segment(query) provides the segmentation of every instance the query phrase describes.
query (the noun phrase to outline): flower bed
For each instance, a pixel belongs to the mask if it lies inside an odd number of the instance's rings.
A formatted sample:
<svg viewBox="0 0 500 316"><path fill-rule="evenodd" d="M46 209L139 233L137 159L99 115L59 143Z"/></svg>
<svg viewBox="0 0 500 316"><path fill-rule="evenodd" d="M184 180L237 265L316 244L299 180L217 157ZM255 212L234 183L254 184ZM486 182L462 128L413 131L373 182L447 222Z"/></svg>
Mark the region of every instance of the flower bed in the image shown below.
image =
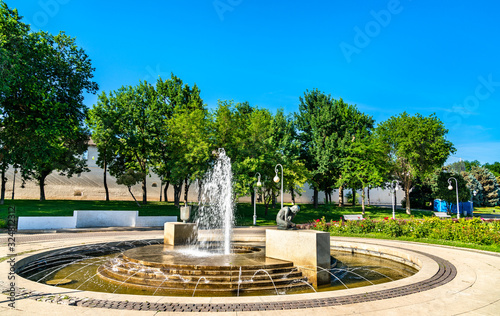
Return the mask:
<svg viewBox="0 0 500 316"><path fill-rule="evenodd" d="M394 220L386 217L384 220L376 220L366 219L359 221L352 221L340 222L334 221L326 222L324 217L301 227L306 228L329 232L334 235L351 234L368 234L373 233L393 237L427 238L472 243L480 245L500 245L500 221L491 219L470 218L454 219L441 219L434 217L430 217L423 219L400 219Z"/></svg>

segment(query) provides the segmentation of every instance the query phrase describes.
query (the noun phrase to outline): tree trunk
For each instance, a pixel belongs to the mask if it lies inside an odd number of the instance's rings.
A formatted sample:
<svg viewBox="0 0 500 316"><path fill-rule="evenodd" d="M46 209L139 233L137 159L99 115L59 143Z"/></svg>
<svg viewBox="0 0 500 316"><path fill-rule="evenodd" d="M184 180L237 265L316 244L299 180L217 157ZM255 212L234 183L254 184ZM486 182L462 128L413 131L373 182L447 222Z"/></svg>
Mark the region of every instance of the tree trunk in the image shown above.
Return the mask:
<svg viewBox="0 0 500 316"><path fill-rule="evenodd" d="M138 206L138 207L142 207L141 206L136 199L131 190L131 188L129 185L128 188L129 192Z"/></svg>
<svg viewBox="0 0 500 316"><path fill-rule="evenodd" d="M142 200L143 205L147 204L147 175L145 175L143 179L142 187L143 195L143 202Z"/></svg>
<svg viewBox="0 0 500 316"><path fill-rule="evenodd" d="M314 189L313 194L313 200L314 208L317 209L318 207L318 191L315 187Z"/></svg>
<svg viewBox="0 0 500 316"><path fill-rule="evenodd" d="M367 189L367 206L370 206L371 205L370 198L370 186L368 186Z"/></svg>
<svg viewBox="0 0 500 316"><path fill-rule="evenodd" d="M253 190L251 190L251 206L254 207L255 203L255 189Z"/></svg>
<svg viewBox="0 0 500 316"><path fill-rule="evenodd" d="M180 199L182 187L182 182L178 184L174 184L174 205L177 207L181 206L180 205Z"/></svg>
<svg viewBox="0 0 500 316"><path fill-rule="evenodd" d="M339 200L338 205L339 207L343 207L344 205L343 188L343 186L340 186L339 189Z"/></svg>
<svg viewBox="0 0 500 316"><path fill-rule="evenodd" d="M290 191L291 193L292 205L295 205L295 193L293 188L292 187Z"/></svg>
<svg viewBox="0 0 500 316"><path fill-rule="evenodd" d="M203 184L201 179L198 179L198 203L202 202L201 201L202 195Z"/></svg>
<svg viewBox="0 0 500 316"><path fill-rule="evenodd" d="M108 161L104 160L104 167L103 178L104 186L105 190L106 202L109 202L109 192L107 182L107 162Z"/></svg>
<svg viewBox="0 0 500 316"><path fill-rule="evenodd" d="M43 175L43 173L39 179L38 178L40 190L40 201L44 201L46 200L45 195L44 188L45 184L45 180L47 175Z"/></svg>
<svg viewBox="0 0 500 316"><path fill-rule="evenodd" d="M190 185L189 182L188 178L186 177L184 181L184 201L187 205L188 199L188 194Z"/></svg>
<svg viewBox="0 0 500 316"><path fill-rule="evenodd" d="M356 190L354 189L352 189L352 200L353 198L352 205L355 206L356 204Z"/></svg>
<svg viewBox="0 0 500 316"><path fill-rule="evenodd" d="M169 181L166 181L165 186L163 190L165 191L163 191L164 193L164 201L167 202L168 202L168 197L167 193L169 185Z"/></svg>
<svg viewBox="0 0 500 316"><path fill-rule="evenodd" d="M1 187L0 205L2 205L4 204L5 196L5 187L6 183L5 172L5 168L3 168L1 174L2 179L1 180ZM14 188L13 186L13 190L14 192Z"/></svg>
<svg viewBox="0 0 500 316"><path fill-rule="evenodd" d="M362 203L361 201L362 209L362 214L364 217L365 213L365 188L362 188Z"/></svg>
<svg viewBox="0 0 500 316"><path fill-rule="evenodd" d="M273 193L272 196L272 208L276 208L276 197Z"/></svg>
<svg viewBox="0 0 500 316"><path fill-rule="evenodd" d="M409 197L410 193L409 190L410 190L409 186L406 186L405 189L406 208L406 213L409 215L411 215L410 203L410 199ZM397 205L396 203L395 205Z"/></svg>

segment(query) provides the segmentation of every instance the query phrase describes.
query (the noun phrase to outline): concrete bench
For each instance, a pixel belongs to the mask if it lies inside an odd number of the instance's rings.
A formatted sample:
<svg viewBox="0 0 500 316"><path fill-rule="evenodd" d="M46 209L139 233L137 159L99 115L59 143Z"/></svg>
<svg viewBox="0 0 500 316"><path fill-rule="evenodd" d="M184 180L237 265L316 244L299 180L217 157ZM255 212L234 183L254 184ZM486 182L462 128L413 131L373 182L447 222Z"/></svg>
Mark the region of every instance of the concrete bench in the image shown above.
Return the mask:
<svg viewBox="0 0 500 316"><path fill-rule="evenodd" d="M18 217L18 230L65 229L99 227L159 227L163 226L165 222L177 222L177 216L138 216L138 211L133 211L79 210L73 211L73 216L41 217Z"/></svg>
<svg viewBox="0 0 500 316"><path fill-rule="evenodd" d="M355 215L343 215L343 219L347 221L350 220L348 221L359 220L364 220L363 215L357 214Z"/></svg>
<svg viewBox="0 0 500 316"><path fill-rule="evenodd" d="M434 214L435 216L443 219L447 218L451 218L451 216L444 212L434 212Z"/></svg>

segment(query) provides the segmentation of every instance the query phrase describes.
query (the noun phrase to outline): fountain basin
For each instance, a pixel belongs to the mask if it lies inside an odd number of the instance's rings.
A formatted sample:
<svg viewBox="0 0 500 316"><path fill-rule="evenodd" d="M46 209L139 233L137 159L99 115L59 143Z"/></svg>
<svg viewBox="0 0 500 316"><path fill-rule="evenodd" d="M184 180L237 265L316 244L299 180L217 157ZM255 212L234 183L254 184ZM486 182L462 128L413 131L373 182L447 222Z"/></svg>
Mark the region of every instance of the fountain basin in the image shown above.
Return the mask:
<svg viewBox="0 0 500 316"><path fill-rule="evenodd" d="M28 288L39 288L37 290L57 292L59 288L67 293L71 293L72 289L80 293L93 293L87 291L102 291L101 295L131 294L168 296L172 299L176 296L240 296L244 295L261 296L314 292L288 263L264 257L264 243L260 242L238 246L240 254L221 255L212 253L205 259L202 255L192 259L189 248L184 251L174 247L165 247L161 244L155 246L154 255L147 251L149 247L130 249L144 245L144 241L132 243L113 243L82 246L41 253L27 257L17 263L18 274L39 283L24 280L32 285ZM106 265L108 260L120 259L125 255L127 262L122 271L119 266L115 272L108 264L107 269L122 276L121 278L107 275L100 266ZM357 287L389 281L380 279L378 274L372 281L364 281L352 275L347 285L352 292ZM385 273L384 263L378 263L379 258L371 257L378 262L355 264L349 269L355 271L369 267ZM57 261L62 261L60 267L71 261L78 261L76 265L65 267L56 273L46 276ZM70 284L56 287L45 285L50 279L65 279L76 280ZM352 244L349 252L343 251L333 256L343 255L341 261L350 261L353 257L351 250L361 248ZM343 284L339 282L326 287L320 287L318 291L342 290L347 287ZM186 258L182 260L182 255L176 256L176 260L164 261L169 256L168 251L173 248L180 253L186 252ZM85 257L90 257L107 251L116 251L112 254L81 261ZM164 269L169 266L174 275L168 277L157 269ZM280 282L280 273L296 279ZM206 279L214 285L219 283L220 291L217 287L207 288ZM399 256L402 261L407 261L405 253L396 254L397 249L393 255ZM104 281L98 274L115 279L111 281ZM393 266L394 260L390 260L388 270L398 269ZM143 265L140 269L134 264L148 263L150 267ZM419 262L413 255L409 255L411 262ZM384 253L385 249L378 249L380 253L372 253L379 256ZM190 265L204 269L185 269ZM160 260L157 253L164 253L165 257ZM32 275L44 269L48 271L34 276ZM123 256L116 252L118 248L122 248ZM408 276L416 272L414 269L405 275ZM258 256L262 256L262 261L256 261ZM272 275L275 283L271 289ZM347 274L339 270L334 273ZM250 288L255 284L261 288ZM216 263L218 268L209 267ZM169 282L177 283L175 288ZM79 271L83 266L87 266L84 270Z"/></svg>

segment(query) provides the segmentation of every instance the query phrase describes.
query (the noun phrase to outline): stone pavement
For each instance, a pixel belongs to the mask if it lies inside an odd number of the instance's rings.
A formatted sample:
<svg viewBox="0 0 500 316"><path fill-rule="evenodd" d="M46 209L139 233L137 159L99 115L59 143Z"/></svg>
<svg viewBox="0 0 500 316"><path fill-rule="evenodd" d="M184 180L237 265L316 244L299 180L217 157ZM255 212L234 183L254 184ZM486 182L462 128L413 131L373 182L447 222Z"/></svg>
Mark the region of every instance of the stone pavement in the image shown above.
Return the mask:
<svg viewBox="0 0 500 316"><path fill-rule="evenodd" d="M352 246L376 251L381 249L407 254L420 262L422 269L412 277L388 283L354 289L307 294L245 297L173 297L128 295L79 291L47 286L16 277L16 285L23 290L25 295L16 297L15 309L8 307L9 297L5 295L0 296L0 315L160 315L201 314L207 312L218 312L223 315L342 315L346 314L375 315L500 315L500 254L474 250L386 240L331 237L332 246ZM149 239L163 239L163 230L134 230L95 229L83 231L76 230L54 233L16 234L17 261L36 252L87 244L115 241ZM266 227L235 228L235 241L264 241ZM0 285L8 285L9 260L5 260L0 265ZM7 234L0 234L0 258L7 256Z"/></svg>

